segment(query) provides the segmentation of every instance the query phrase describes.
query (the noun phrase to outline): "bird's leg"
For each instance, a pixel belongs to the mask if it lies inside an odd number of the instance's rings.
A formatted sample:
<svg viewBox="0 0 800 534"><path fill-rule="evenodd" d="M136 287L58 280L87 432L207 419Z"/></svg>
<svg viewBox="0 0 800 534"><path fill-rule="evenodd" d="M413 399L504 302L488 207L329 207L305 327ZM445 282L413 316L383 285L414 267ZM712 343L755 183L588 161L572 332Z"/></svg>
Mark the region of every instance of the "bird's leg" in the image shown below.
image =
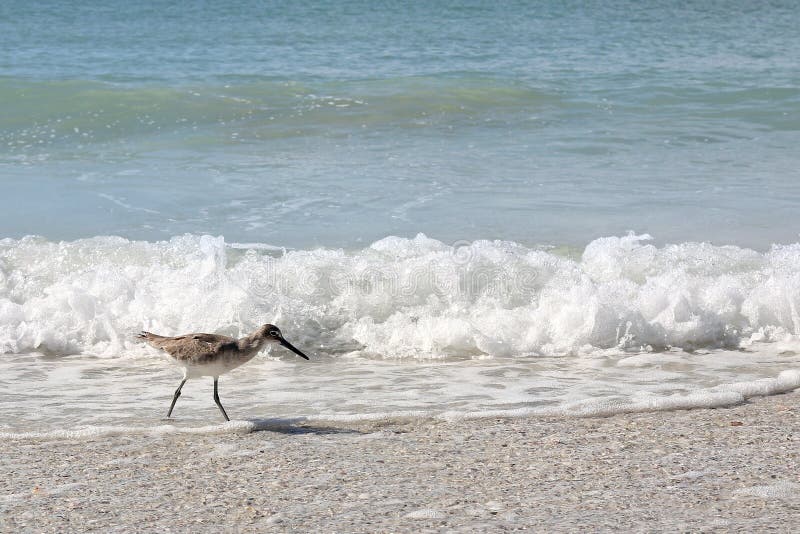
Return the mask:
<svg viewBox="0 0 800 534"><path fill-rule="evenodd" d="M230 421L230 420L225 410L220 401L218 393L218 377L214 377L214 393L213 397L215 402L219 408L226 421Z"/></svg>
<svg viewBox="0 0 800 534"><path fill-rule="evenodd" d="M174 394L174 396L170 407L167 416L168 419L170 417L176 402L180 396L181 394L181 390L187 379L185 378L184 378L178 387Z"/></svg>

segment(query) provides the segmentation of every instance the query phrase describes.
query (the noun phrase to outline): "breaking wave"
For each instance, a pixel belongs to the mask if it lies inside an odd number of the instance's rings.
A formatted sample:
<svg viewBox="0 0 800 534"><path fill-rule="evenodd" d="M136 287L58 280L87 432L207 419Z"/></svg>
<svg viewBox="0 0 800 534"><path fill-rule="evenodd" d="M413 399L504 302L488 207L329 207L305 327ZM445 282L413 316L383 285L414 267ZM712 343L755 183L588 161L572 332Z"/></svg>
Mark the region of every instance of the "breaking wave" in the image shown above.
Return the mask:
<svg viewBox="0 0 800 534"><path fill-rule="evenodd" d="M115 236L54 243L38 237L0 240L0 353L22 353L36 350L58 354L86 353L110 357L141 351L131 336L143 328L170 335L195 330L239 335L274 320L300 345L320 347L319 353L334 355L356 351L379 356L419 358L581 354L602 351L649 351L677 347L687 350L748 345L754 342L782 341L800 333L800 244L774 246L767 252L692 242L656 247L645 234L600 238L590 243L581 254L537 249L506 241L478 241L447 244L420 234L414 238L388 237L360 250L325 249L284 250L262 245L226 244L222 237L183 235L161 242L130 241Z"/></svg>

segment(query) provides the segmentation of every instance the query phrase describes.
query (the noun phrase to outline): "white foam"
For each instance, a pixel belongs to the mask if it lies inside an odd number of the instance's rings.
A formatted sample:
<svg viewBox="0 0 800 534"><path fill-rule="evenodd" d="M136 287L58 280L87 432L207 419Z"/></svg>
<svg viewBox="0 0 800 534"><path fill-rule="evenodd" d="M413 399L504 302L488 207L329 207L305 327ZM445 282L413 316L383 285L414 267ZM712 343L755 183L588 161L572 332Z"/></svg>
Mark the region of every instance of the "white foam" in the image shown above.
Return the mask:
<svg viewBox="0 0 800 534"><path fill-rule="evenodd" d="M357 350L386 357L415 357L591 354L602 350L660 350L666 347L735 347L772 341L796 348L800 323L800 244L774 247L765 254L740 248L688 242L659 248L646 243L649 236L608 237L592 241L578 260L504 241L479 241L449 245L420 235L412 239L389 237L354 252L330 249L287 251L277 258L258 249L275 250L269 245L239 244L236 256L220 237L186 235L153 244L106 236L57 244L38 238L0 240L0 350L9 354L37 350L117 356L139 351L131 336L142 328L167 333L202 330L239 334L272 319L301 333L310 344L324 344L329 352Z"/></svg>
<svg viewBox="0 0 800 534"><path fill-rule="evenodd" d="M641 390L625 395L593 395L590 391L580 400L553 399L549 405L526 406L513 408L479 408L486 403L501 405L509 400L509 392L501 391L497 399L478 399L478 404L466 402L452 392L442 391L441 406L452 404L454 408L446 409L433 405L423 409L405 410L385 410L388 399L370 404L365 411L347 411L359 408L364 401L357 401L351 406L346 399L355 393L344 390L327 399L321 411L266 419L235 420L226 423L209 425L175 424L148 425L144 422L163 410L169 396L169 390L160 396L137 407L139 415L127 413L128 417L141 422L137 424L104 424L64 426L59 422L70 410L64 405L54 412L40 409L34 422L24 423L29 427L49 424L62 425L46 430L19 430L20 420L14 420L15 428L7 426L0 433L0 440L90 440L114 436L168 436L178 434L244 434L257 431L279 431L297 429L334 426L338 424L359 423L373 424L398 423L424 419L451 421L477 420L492 418L551 417L603 417L621 414L725 407L741 404L751 397L776 394L800 387L800 370L787 370L772 378L725 384L666 395ZM204 398L197 398L197 391L203 387L196 385L191 397L181 400L181 414L194 414L198 408L205 410L195 417L219 416ZM119 413L114 406L90 401L93 407L92 415L103 421L102 412L108 409L110 414ZM265 387L256 385L246 396L254 397ZM274 409L274 396L263 401ZM124 399L116 399L113 403L126 405ZM307 399L301 405L318 404ZM300 389L308 389L309 384L301 385ZM72 402L86 403L72 397ZM463 379L471 380L467 373Z"/></svg>
<svg viewBox="0 0 800 534"><path fill-rule="evenodd" d="M727 392L738 393L745 397L762 396L772 395L791 391L800 387L800 370L796 369L782 371L776 378L765 378L753 381L742 382L720 385L713 388L709 391L720 392Z"/></svg>
<svg viewBox="0 0 800 534"><path fill-rule="evenodd" d="M253 250L259 250L279 252L285 253L289 250L293 250L291 248L283 247L276 246L262 243L249 243L251 242L243 243L234 242L227 245L232 249Z"/></svg>

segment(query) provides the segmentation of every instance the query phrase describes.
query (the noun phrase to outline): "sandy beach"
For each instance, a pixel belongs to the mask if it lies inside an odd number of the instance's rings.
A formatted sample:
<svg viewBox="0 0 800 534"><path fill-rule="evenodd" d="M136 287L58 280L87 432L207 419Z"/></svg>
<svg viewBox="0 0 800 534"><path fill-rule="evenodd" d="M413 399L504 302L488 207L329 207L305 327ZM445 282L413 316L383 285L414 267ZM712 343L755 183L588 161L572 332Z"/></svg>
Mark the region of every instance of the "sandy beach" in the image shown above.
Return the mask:
<svg viewBox="0 0 800 534"><path fill-rule="evenodd" d="M543 530L556 531L792 531L800 519L800 392L750 400L734 408L617 415L605 418L523 419L489 419L448 422L428 420L397 420L317 426L308 423L262 422L266 430L243 434L110 436L91 440L20 440L5 442L0 473L0 525L5 532L76 532L89 531L258 532L262 531L379 532Z"/></svg>

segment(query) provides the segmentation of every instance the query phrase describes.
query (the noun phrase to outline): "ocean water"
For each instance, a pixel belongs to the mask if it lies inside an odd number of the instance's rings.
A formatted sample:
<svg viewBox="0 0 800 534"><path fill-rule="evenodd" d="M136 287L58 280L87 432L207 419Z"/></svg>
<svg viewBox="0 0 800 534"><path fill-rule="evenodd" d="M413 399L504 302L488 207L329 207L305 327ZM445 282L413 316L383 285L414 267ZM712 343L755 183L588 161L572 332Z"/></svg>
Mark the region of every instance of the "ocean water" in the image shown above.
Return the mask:
<svg viewBox="0 0 800 534"><path fill-rule="evenodd" d="M112 0L93 3L58 1L0 3L0 365L0 432L37 436L149 429L165 412L181 374L131 337L142 328L169 335L202 330L240 336L264 322L276 322L291 341L313 356L310 364L276 350L221 379L221 396L232 417L257 421L268 417L342 419L403 416L578 415L724 405L800 386L800 70L800 10L791 2L453 2L211 2L188 6L152 0L132 4ZM218 418L208 383L190 380L165 432L201 429Z"/></svg>

